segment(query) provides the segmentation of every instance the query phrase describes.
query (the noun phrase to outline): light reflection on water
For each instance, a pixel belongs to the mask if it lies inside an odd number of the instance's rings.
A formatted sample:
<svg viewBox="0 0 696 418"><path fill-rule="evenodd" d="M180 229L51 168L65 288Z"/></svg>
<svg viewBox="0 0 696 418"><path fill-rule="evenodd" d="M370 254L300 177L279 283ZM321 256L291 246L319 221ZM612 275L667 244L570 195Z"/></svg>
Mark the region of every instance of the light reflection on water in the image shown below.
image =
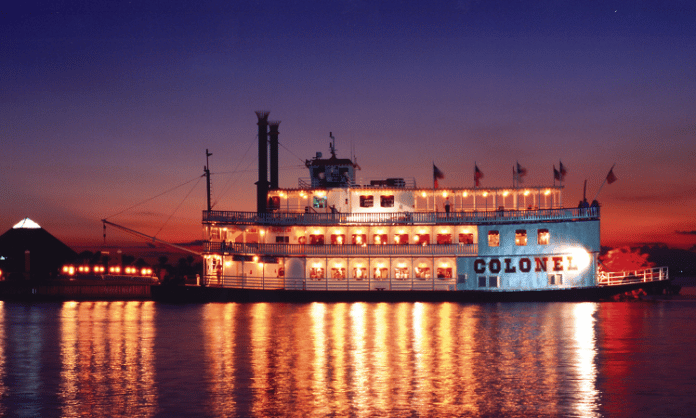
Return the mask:
<svg viewBox="0 0 696 418"><path fill-rule="evenodd" d="M625 404L633 405L632 412L643 410L635 393L651 392L671 396L672 408L693 406L679 397L679 388L664 383L668 369L687 387L693 380L694 365L672 365L667 359L677 360L673 348L695 343L693 335L670 335L669 328L673 318L681 324L696 316L695 306L643 304L552 303L548 304L365 303L159 305L151 302L73 302L29 305L0 303L0 414L11 416L344 416L478 416L482 415L533 416L627 416ZM660 370L647 367L645 358L660 357ZM652 416L663 415L656 407Z"/></svg>

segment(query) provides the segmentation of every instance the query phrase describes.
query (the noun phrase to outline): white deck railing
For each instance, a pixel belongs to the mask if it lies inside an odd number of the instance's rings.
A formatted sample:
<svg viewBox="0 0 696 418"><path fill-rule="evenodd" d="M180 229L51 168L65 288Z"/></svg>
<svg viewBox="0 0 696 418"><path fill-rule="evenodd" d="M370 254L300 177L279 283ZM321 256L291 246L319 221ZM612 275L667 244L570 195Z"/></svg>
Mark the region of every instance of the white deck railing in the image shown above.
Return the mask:
<svg viewBox="0 0 696 418"><path fill-rule="evenodd" d="M478 251L477 244L458 244L420 245L396 245L392 244L384 245L311 245L289 244L276 244L207 242L204 245L204 253L231 254L248 254L282 256L319 256L323 257L364 256L453 256L476 255Z"/></svg>
<svg viewBox="0 0 696 418"><path fill-rule="evenodd" d="M598 272L597 281L600 286L611 286L638 283L668 280L668 267L656 267L639 270L618 272L606 272L602 271Z"/></svg>
<svg viewBox="0 0 696 418"><path fill-rule="evenodd" d="M588 208L566 208L552 209L518 210L479 211L463 212L401 212L379 213L289 213L285 212L267 213L228 211L203 211L203 223L211 224L215 223L224 224L249 225L289 226L298 225L354 225L377 224L393 225L462 224L490 224L514 222L562 221L599 219L599 206Z"/></svg>

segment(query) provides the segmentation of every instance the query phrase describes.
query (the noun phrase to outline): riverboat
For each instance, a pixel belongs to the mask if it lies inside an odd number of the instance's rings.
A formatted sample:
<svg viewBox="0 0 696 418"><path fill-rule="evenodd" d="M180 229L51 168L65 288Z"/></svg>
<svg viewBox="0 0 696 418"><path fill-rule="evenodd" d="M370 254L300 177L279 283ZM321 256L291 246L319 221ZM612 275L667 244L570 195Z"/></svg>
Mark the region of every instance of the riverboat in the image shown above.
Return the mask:
<svg viewBox="0 0 696 418"><path fill-rule="evenodd" d="M324 159L321 153L306 162L309 178L298 180L297 186L280 188L278 182L278 150L279 122L268 122L268 112L258 112L259 180L257 184L257 212L211 210L209 197L202 221L205 238L203 257L204 265L199 287L224 299L351 300L594 300L640 288L650 291L661 291L669 286L668 269L664 267L628 272L603 272L600 261L600 205L563 206L562 185L498 187L436 187L441 173L434 165L434 187L417 187L415 181L407 178L390 178L359 185L355 176L359 167L353 159L336 157L335 143L330 144L330 156ZM270 142L270 182L267 163Z"/></svg>

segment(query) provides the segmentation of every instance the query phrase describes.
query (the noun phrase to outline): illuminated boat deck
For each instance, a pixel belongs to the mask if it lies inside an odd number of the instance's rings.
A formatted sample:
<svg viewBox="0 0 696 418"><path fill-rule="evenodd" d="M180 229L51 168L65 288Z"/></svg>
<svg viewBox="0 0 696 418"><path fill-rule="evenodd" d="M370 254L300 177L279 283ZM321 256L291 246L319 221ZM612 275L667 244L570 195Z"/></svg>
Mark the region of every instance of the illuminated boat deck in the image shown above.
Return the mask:
<svg viewBox="0 0 696 418"><path fill-rule="evenodd" d="M203 211L203 224L269 225L280 226L345 225L389 225L476 224L496 224L516 222L552 222L590 220L599 220L599 206L588 208L573 208L522 210L455 212L402 212L380 213L267 213L228 211Z"/></svg>

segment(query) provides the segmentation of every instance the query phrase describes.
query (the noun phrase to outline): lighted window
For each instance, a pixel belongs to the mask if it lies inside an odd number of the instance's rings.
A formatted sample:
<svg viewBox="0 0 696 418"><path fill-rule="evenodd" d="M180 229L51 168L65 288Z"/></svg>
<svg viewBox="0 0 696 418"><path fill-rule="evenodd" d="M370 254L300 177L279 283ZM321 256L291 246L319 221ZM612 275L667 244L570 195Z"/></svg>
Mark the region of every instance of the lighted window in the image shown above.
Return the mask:
<svg viewBox="0 0 696 418"><path fill-rule="evenodd" d="M527 244L527 234L526 230L516 230L515 237L515 242L517 246L526 246Z"/></svg>
<svg viewBox="0 0 696 418"><path fill-rule="evenodd" d="M409 275L408 272L408 268L406 267L396 267L394 273L394 277L397 279L402 280L407 279Z"/></svg>
<svg viewBox="0 0 696 418"><path fill-rule="evenodd" d="M414 240L415 244L422 245L424 246L429 245L430 241L430 235L428 234L418 234L414 236Z"/></svg>
<svg viewBox="0 0 696 418"><path fill-rule="evenodd" d="M269 198L268 205L268 210L271 211L275 211L279 209L280 207L280 197L278 196L272 196Z"/></svg>
<svg viewBox="0 0 696 418"><path fill-rule="evenodd" d="M324 245L324 235L320 234L312 234L314 235L310 235L310 245Z"/></svg>
<svg viewBox="0 0 696 418"><path fill-rule="evenodd" d="M314 196L313 199L313 207L316 208L326 208L327 206L327 197L325 196Z"/></svg>
<svg viewBox="0 0 696 418"><path fill-rule="evenodd" d="M366 244L367 240L366 239L366 234L353 234L352 237L352 244L355 245L362 245Z"/></svg>
<svg viewBox="0 0 696 418"><path fill-rule="evenodd" d="M345 279L346 277L346 272L345 268L332 268L331 271L331 275L332 279Z"/></svg>
<svg viewBox="0 0 696 418"><path fill-rule="evenodd" d="M374 198L372 195L366 196L368 195L361 195L360 198L360 207L373 207L374 205Z"/></svg>
<svg viewBox="0 0 696 418"><path fill-rule="evenodd" d="M220 229L215 227L214 227L210 229L210 236L211 240L219 240L220 238Z"/></svg>
<svg viewBox="0 0 696 418"><path fill-rule="evenodd" d="M491 247L498 247L500 244L499 232L497 231L489 231L488 234L488 246Z"/></svg>
<svg viewBox="0 0 696 418"><path fill-rule="evenodd" d="M462 244L473 244L474 242L474 237L473 233L460 233L459 236L459 243Z"/></svg>
<svg viewBox="0 0 696 418"><path fill-rule="evenodd" d="M495 288L499 287L499 277L497 276L490 276L488 282L489 287L495 287Z"/></svg>
<svg viewBox="0 0 696 418"><path fill-rule="evenodd" d="M451 279L452 277L452 268L450 267L440 267L442 268L437 268L437 278L442 279Z"/></svg>
<svg viewBox="0 0 696 418"><path fill-rule="evenodd" d="M424 265L418 265L420 266L415 268L415 274L416 278L421 279L426 279L431 278L431 272L430 268Z"/></svg>
<svg viewBox="0 0 696 418"><path fill-rule="evenodd" d="M345 244L345 235L343 234L332 234L331 237L331 244L334 245L341 245Z"/></svg>
<svg viewBox="0 0 696 418"><path fill-rule="evenodd" d="M407 234L398 234L394 235L394 244L399 245L405 245L409 243L409 235Z"/></svg>
<svg viewBox="0 0 696 418"><path fill-rule="evenodd" d="M373 237L373 243L376 245L386 245L388 242L387 234L375 234Z"/></svg>
<svg viewBox="0 0 696 418"><path fill-rule="evenodd" d="M322 280L324 277L324 268L318 267L312 267L310 270L310 279L315 280Z"/></svg>
<svg viewBox="0 0 696 418"><path fill-rule="evenodd" d="M548 230L549 229L539 229L538 232L538 244L541 245L549 245L550 239L550 234Z"/></svg>
<svg viewBox="0 0 696 418"><path fill-rule="evenodd" d="M562 285L563 283L563 275L561 274L550 274L548 275L549 281L549 285Z"/></svg>
<svg viewBox="0 0 696 418"><path fill-rule="evenodd" d="M385 208L390 207L394 207L394 198L393 194L388 196L380 196L380 201L381 207Z"/></svg>
<svg viewBox="0 0 696 418"><path fill-rule="evenodd" d="M388 268L384 267L378 267L374 268L374 278L377 279L384 279L388 278Z"/></svg>
<svg viewBox="0 0 696 418"><path fill-rule="evenodd" d="M357 267L353 268L353 277L356 279L361 280L367 278L367 269L363 267Z"/></svg>
<svg viewBox="0 0 696 418"><path fill-rule="evenodd" d="M450 234L437 234L437 244L440 245L452 244L452 235Z"/></svg>
<svg viewBox="0 0 696 418"><path fill-rule="evenodd" d="M289 237L287 236L276 236L275 241L277 243L289 243Z"/></svg>

